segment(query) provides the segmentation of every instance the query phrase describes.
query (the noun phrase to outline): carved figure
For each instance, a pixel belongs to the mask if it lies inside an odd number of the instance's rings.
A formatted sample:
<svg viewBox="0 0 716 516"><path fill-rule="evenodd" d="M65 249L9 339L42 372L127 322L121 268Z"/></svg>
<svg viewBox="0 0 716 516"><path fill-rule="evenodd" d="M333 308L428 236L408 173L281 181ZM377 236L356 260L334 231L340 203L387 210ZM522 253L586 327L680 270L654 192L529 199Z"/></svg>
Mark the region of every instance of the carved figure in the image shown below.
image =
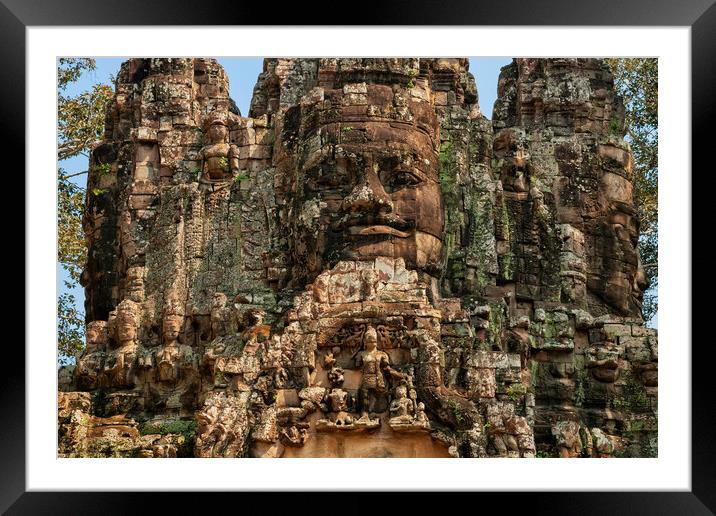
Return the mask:
<svg viewBox="0 0 716 516"><path fill-rule="evenodd" d="M137 356L138 318L138 305L130 300L126 299L118 305L116 313L116 327L118 347L111 351L104 366L104 371L107 376L111 386L120 387L133 387L135 382L134 375L134 369Z"/></svg>
<svg viewBox="0 0 716 516"><path fill-rule="evenodd" d="M390 405L391 422L412 422L414 418L414 413L415 409L413 401L407 397L407 386L403 384L396 386L395 393L395 397Z"/></svg>
<svg viewBox="0 0 716 516"><path fill-rule="evenodd" d="M107 381L103 367L105 354L108 343L107 321L92 321L86 325L86 347L85 351L78 361L74 373L78 388L82 390L91 390L102 387L106 387Z"/></svg>
<svg viewBox="0 0 716 516"><path fill-rule="evenodd" d="M207 398L203 408L195 414L198 423L195 457L233 457L242 456L245 452L245 439L249 430L246 398L229 395L222 392L212 392Z"/></svg>
<svg viewBox="0 0 716 516"><path fill-rule="evenodd" d="M358 352L355 358L355 365L361 368L361 378L359 390L360 420L365 421L370 420L370 415L374 410L378 399L384 396L386 391L386 380L384 376L386 372L397 379L404 379L405 375L391 368L388 354L377 349L377 332L373 326L368 326L363 337L364 350Z"/></svg>
<svg viewBox="0 0 716 516"><path fill-rule="evenodd" d="M329 380L333 386L339 386L343 384L344 380L344 373L345 373L343 369L339 367L332 367L327 375Z"/></svg>
<svg viewBox="0 0 716 516"><path fill-rule="evenodd" d="M552 433L556 442L560 457L568 458L571 457L579 457L582 452L582 442L580 436L580 425L573 421L559 421L552 426Z"/></svg>
<svg viewBox="0 0 716 516"><path fill-rule="evenodd" d="M180 352L178 338L183 325L183 316L176 314L166 314L163 321L163 338L164 342L163 346L157 353L156 363L158 368L159 380L166 382L172 382L177 380L179 375L179 360Z"/></svg>
<svg viewBox="0 0 716 516"><path fill-rule="evenodd" d="M283 428L279 432L279 438L282 443L287 446L299 447L304 445L308 437L308 431L305 427L300 428L296 425L291 425L291 426Z"/></svg>
<svg viewBox="0 0 716 516"><path fill-rule="evenodd" d="M202 181L209 183L224 182L238 172L238 161L239 155L237 146L228 142L229 130L226 116L219 113L215 113L208 116L204 123L204 130L206 145L200 150Z"/></svg>
<svg viewBox="0 0 716 516"><path fill-rule="evenodd" d="M333 388L326 396L326 404L330 414L330 418L331 422L338 426L343 426L352 424L354 419L349 412L349 403L350 397L347 391L339 388Z"/></svg>

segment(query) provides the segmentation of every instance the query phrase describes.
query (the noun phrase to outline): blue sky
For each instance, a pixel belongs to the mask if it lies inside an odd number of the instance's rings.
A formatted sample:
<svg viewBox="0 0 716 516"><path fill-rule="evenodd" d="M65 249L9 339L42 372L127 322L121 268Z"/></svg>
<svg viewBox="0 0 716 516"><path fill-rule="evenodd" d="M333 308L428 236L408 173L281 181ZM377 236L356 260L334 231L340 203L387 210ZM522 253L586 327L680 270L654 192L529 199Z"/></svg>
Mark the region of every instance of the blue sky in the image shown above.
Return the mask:
<svg viewBox="0 0 716 516"><path fill-rule="evenodd" d="M257 76L262 70L263 58L238 58L222 57L217 59L225 69L229 79L230 95L237 105L242 115L247 116L252 95ZM500 69L511 62L511 58L499 57L469 57L469 70L476 78L480 109L487 118L492 118L492 109L497 93L497 85ZM110 83L111 77L117 74L121 64L126 58L96 58L96 70L84 74L80 80L68 87L67 94L72 95L90 88L93 84ZM87 169L88 159L83 155L64 161L59 164L67 173L79 172ZM57 287L60 294L67 291L63 282L68 276L58 264ZM80 286L72 291L83 313L84 291ZM85 187L86 176L82 175L72 179L80 186ZM656 327L658 320L658 313L650 325Z"/></svg>

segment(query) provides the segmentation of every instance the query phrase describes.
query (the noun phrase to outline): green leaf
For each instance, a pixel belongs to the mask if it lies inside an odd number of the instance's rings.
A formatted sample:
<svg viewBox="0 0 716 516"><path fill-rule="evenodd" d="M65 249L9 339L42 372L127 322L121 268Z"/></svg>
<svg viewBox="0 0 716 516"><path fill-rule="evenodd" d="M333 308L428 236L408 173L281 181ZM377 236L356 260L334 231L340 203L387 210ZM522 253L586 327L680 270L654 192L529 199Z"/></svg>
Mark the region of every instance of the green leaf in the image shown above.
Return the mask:
<svg viewBox="0 0 716 516"><path fill-rule="evenodd" d="M84 314L78 311L76 307L77 303L73 295L65 293L58 297L58 337L57 344L60 363L69 363L73 357L79 354L84 348Z"/></svg>

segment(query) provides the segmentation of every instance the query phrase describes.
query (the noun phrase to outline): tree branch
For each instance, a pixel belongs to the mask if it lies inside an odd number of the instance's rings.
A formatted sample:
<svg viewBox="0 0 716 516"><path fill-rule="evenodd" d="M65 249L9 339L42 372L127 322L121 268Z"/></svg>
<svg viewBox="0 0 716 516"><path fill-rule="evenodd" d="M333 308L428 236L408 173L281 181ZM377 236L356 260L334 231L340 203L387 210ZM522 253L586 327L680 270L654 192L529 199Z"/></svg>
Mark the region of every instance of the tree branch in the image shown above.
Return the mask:
<svg viewBox="0 0 716 516"><path fill-rule="evenodd" d="M69 179L69 178L85 174L89 173L88 172L86 169L85 171L83 171L75 173L62 176L59 177L59 179Z"/></svg>

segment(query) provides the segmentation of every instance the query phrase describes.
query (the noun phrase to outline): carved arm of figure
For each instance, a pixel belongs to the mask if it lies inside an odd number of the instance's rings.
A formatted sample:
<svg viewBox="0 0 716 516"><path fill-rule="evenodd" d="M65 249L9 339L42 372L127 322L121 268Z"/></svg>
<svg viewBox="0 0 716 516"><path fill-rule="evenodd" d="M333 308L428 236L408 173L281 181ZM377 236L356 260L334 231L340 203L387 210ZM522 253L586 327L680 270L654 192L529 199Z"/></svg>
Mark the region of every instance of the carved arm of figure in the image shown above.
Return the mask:
<svg viewBox="0 0 716 516"><path fill-rule="evenodd" d="M382 351L380 358L380 366L382 370L390 375L393 379L402 380L408 379L406 374L394 369L390 365L390 360L388 354Z"/></svg>
<svg viewBox="0 0 716 516"><path fill-rule="evenodd" d="M391 401L389 408L391 415L395 416L399 415L397 414L400 409L400 401L397 397Z"/></svg>
<svg viewBox="0 0 716 516"><path fill-rule="evenodd" d="M405 402L404 403L406 408L407 414L409 416L414 414L415 412L415 405L413 401L409 398L405 398Z"/></svg>
<svg viewBox="0 0 716 516"><path fill-rule="evenodd" d="M205 178L209 177L208 162L208 158L206 154L206 148L202 148L199 153L199 158L201 165L201 169L200 178Z"/></svg>
<svg viewBox="0 0 716 516"><path fill-rule="evenodd" d="M391 377L398 380L406 380L408 377L408 375L399 371L396 370L389 366L385 366L385 371L390 374Z"/></svg>
<svg viewBox="0 0 716 516"><path fill-rule="evenodd" d="M153 353L148 353L140 356L138 362L140 367L144 369L152 369L155 364Z"/></svg>
<svg viewBox="0 0 716 516"><path fill-rule="evenodd" d="M228 156L227 156L229 168L229 172L232 177L239 172L239 149L235 144L231 144L229 148Z"/></svg>

